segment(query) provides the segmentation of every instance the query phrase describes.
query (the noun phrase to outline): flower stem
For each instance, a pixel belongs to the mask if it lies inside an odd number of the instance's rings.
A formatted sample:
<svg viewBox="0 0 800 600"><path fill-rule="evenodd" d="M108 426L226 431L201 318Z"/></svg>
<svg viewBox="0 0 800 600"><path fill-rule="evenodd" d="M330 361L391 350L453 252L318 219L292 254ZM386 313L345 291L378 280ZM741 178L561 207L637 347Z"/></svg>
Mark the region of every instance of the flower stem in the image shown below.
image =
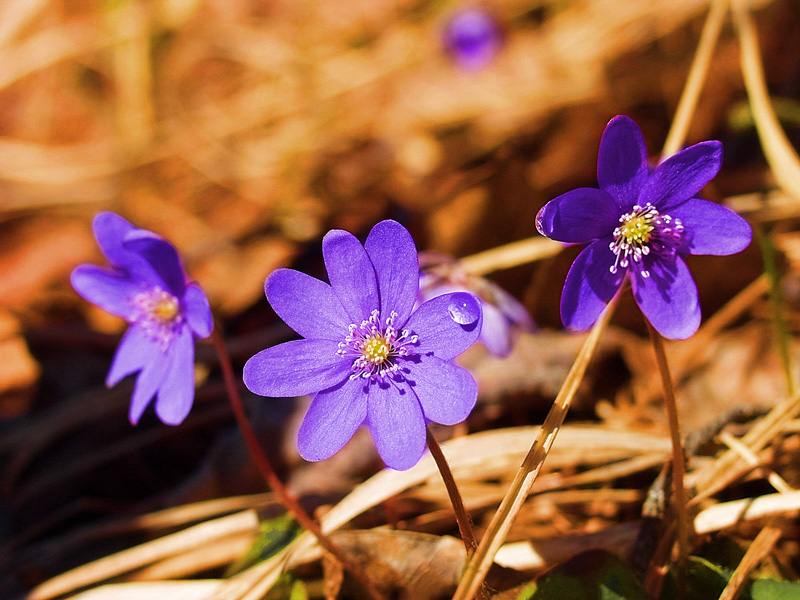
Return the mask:
<svg viewBox="0 0 800 600"><path fill-rule="evenodd" d="M664 401L667 414L672 444L672 472L673 495L677 529L678 555L676 585L677 596L679 600L686 597L686 589L688 562L690 526L687 508L687 498L685 488L685 473L684 452L682 442L678 415L673 386L662 338L646 318L645 320L654 350L664 392Z"/></svg>
<svg viewBox="0 0 800 600"><path fill-rule="evenodd" d="M477 543L474 534L470 517L465 508L463 500L449 466L438 442L428 426L426 430L427 444L440 472L453 508L460 534L464 543L468 557L472 555L477 547Z"/></svg>
<svg viewBox="0 0 800 600"><path fill-rule="evenodd" d="M358 581L373 600L385 600L363 571L326 535L322 531L317 523L302 507L277 476L268 458L264 452L247 417L234 375L229 354L219 327L215 326L211 336L211 341L219 358L228 397L251 458L279 501L296 520L316 537L319 544L339 561L345 570Z"/></svg>

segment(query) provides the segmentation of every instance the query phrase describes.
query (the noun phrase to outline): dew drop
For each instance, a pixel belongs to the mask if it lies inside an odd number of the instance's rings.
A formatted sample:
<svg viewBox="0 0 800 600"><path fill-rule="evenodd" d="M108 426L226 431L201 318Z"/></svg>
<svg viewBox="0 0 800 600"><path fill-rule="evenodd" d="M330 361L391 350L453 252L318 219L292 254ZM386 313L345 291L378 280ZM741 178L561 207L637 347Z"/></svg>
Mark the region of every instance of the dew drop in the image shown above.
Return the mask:
<svg viewBox="0 0 800 600"><path fill-rule="evenodd" d="M460 292L454 294L448 307L448 311L455 322L461 325L471 325L480 319L481 311L478 301L471 294Z"/></svg>

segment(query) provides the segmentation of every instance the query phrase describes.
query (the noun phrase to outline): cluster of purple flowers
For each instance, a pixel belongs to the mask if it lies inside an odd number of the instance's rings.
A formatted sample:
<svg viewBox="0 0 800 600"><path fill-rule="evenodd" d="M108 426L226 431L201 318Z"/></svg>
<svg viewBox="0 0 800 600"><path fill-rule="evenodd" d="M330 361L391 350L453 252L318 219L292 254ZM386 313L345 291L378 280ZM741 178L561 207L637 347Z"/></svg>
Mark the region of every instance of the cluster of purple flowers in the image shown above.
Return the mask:
<svg viewBox="0 0 800 600"><path fill-rule="evenodd" d="M399 470L415 465L425 449L427 421L452 425L465 419L475 406L478 385L469 373L452 361L480 337L492 353L503 356L510 350L512 328L533 329L533 321L518 301L488 282L467 276L454 265L424 258L422 281L417 251L408 230L393 220L376 224L363 245L349 232L334 229L323 238L322 247L329 284L292 269L278 269L266 279L265 294L274 310L301 338L259 351L244 367L244 382L251 391L262 396L314 396L297 436L300 454L308 460L323 460L340 450L362 424L368 427L384 463ZM602 134L598 160L598 188L579 188L557 197L540 210L536 225L541 234L566 243L588 243L567 274L561 301L561 316L568 329L588 329L626 280L630 282L635 300L652 325L667 338L686 338L695 332L701 319L697 290L683 258L690 254L732 254L745 248L752 238L749 224L730 210L695 196L720 169L722 150L719 141L693 145L651 169L643 136L631 118L614 117ZM112 386L129 374L139 372L130 407L130 420L136 424L154 396L156 413L166 424L180 424L189 412L194 396L194 339L210 336L214 320L201 287L188 281L174 247L154 233L137 228L113 213L100 213L94 221L95 235L112 268L82 265L72 273L72 284L81 296L131 323L114 357L106 382Z"/></svg>

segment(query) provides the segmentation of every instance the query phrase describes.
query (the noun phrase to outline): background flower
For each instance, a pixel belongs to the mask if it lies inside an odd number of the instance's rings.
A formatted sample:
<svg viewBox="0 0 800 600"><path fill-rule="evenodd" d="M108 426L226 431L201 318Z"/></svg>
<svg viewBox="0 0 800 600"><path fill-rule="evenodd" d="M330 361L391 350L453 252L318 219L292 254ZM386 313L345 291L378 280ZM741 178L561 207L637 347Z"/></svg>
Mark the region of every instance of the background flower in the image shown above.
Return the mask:
<svg viewBox="0 0 800 600"><path fill-rule="evenodd" d="M139 372L131 401L129 416L131 423L136 424L151 400L156 397L155 412L164 423L174 425L182 422L190 410L194 395L194 336L207 337L213 329L213 319L206 296L200 287L187 281L176 250L172 245L152 232L137 228L115 213L103 212L95 217L93 224L96 239L112 268L106 269L91 265L78 266L71 274L73 288L84 298L132 324L119 344L106 380L107 385L112 386L129 374Z"/></svg>
<svg viewBox="0 0 800 600"><path fill-rule="evenodd" d="M703 142L684 149L652 169L648 166L646 145L639 126L628 117L618 116L610 121L602 136L598 157L597 173L600 189L581 188L565 193L546 204L537 217L537 229L544 235L566 243L589 243L574 262L566 278L561 300L561 318L567 327L578 330L586 329L593 324L606 304L629 275L636 302L648 320L665 337L679 339L691 336L700 324L700 310L696 286L682 257L688 254L728 255L741 251L750 243L752 231L744 219L724 207L695 197L720 169L722 158L722 145L716 141Z"/></svg>
<svg viewBox="0 0 800 600"><path fill-rule="evenodd" d="M341 449L360 425L367 424L384 463L395 469L406 469L417 463L425 448L426 420L449 425L465 420L477 399L477 384L467 371L449 362L478 339L482 321L479 301L469 293L455 292L430 300L414 310L419 287L418 257L411 235L398 222L385 220L374 227L363 245L347 231L333 230L324 237L322 247L330 285L295 270L281 269L270 275L265 284L266 295L275 312L304 339L287 342L255 354L244 367L244 382L251 391L264 396L290 396L316 394L300 428L297 447L306 460L323 460Z"/></svg>
<svg viewBox="0 0 800 600"><path fill-rule="evenodd" d="M424 301L449 292L462 291L473 293L480 302L483 315L483 322L479 339L491 354L498 357L505 357L510 353L516 330L533 331L536 327L526 308L510 294L487 279L465 272L452 257L442 254L421 252L419 257L421 270L420 277L420 302Z"/></svg>
<svg viewBox="0 0 800 600"><path fill-rule="evenodd" d="M444 32L444 44L446 49L460 66L468 70L479 70L488 65L499 51L502 40L501 32L495 19L491 14L481 8L469 8L457 12L449 19Z"/></svg>

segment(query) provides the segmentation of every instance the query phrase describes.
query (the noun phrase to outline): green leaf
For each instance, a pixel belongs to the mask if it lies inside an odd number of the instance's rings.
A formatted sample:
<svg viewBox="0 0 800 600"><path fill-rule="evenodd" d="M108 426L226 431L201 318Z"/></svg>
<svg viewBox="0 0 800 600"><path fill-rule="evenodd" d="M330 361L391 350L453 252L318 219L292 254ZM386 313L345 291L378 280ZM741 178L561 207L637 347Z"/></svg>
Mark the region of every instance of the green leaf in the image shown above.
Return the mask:
<svg viewBox="0 0 800 600"><path fill-rule="evenodd" d="M649 600L631 567L615 555L604 551L594 550L580 554L538 581L534 593L525 597L531 600Z"/></svg>
<svg viewBox="0 0 800 600"><path fill-rule="evenodd" d="M751 584L750 593L752 600L800 600L800 583L779 581L771 579L758 579Z"/></svg>
<svg viewBox="0 0 800 600"><path fill-rule="evenodd" d="M262 522L259 529L259 534L246 554L232 564L227 570L226 575L231 576L257 563L272 557L293 541L300 531L300 527L287 513Z"/></svg>

